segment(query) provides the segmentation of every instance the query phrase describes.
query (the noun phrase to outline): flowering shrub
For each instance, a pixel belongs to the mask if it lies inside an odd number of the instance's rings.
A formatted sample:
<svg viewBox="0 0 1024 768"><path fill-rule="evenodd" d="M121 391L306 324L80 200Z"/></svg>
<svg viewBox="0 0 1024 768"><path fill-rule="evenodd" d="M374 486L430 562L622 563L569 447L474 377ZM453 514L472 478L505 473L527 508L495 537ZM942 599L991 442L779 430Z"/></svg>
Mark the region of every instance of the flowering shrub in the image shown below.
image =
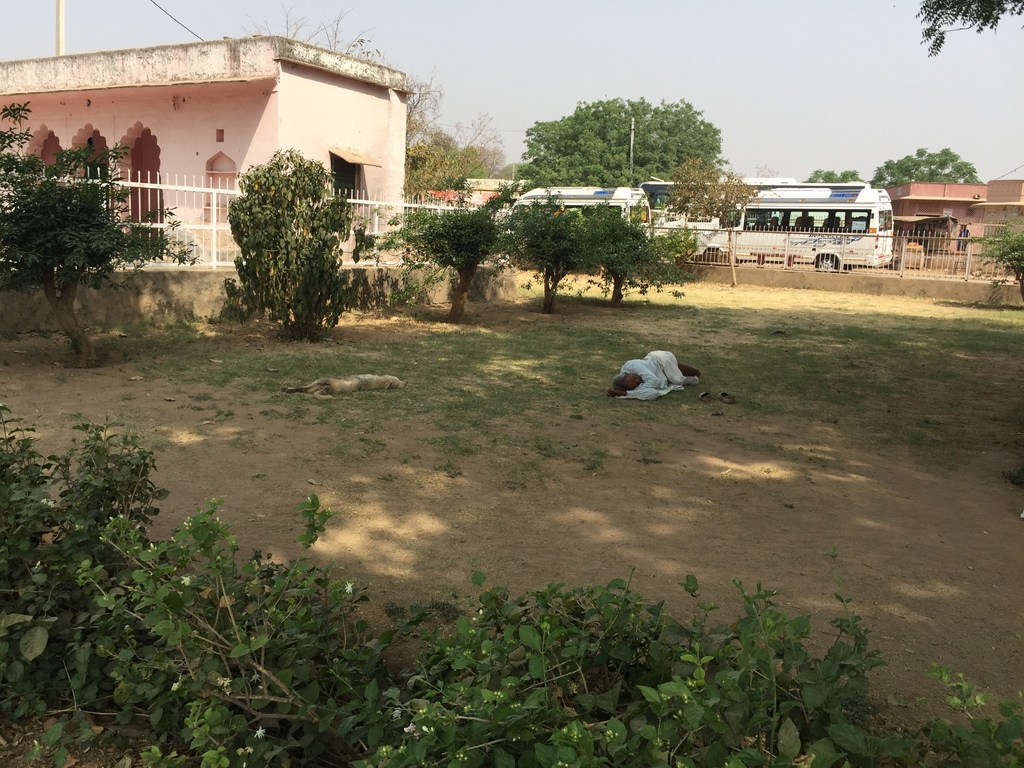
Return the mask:
<svg viewBox="0 0 1024 768"><path fill-rule="evenodd" d="M65 455L44 457L34 449L33 429L21 427L8 408L0 403L0 564L0 594L3 598L0 616L0 677L8 686L6 695L0 697L0 712L13 718L40 714L62 702L75 701L80 709L104 709L113 689L105 676L111 660L104 650L118 645L125 629L95 604L93 588L76 583L75 565L87 557L104 563L99 579L111 586L126 577L127 562L100 538L102 529L115 516L139 536L158 511L154 503L167 495L149 480L155 464L152 453L139 447L131 437L111 434L105 427L83 423L74 428L83 435Z"/></svg>
<svg viewBox="0 0 1024 768"><path fill-rule="evenodd" d="M352 758L380 742L384 714L376 694L377 679L387 676L379 657L389 638L369 636L366 623L352 619L355 607L367 597L353 581L333 578L329 570L307 563L306 555L331 516L313 495L298 508L305 526L300 559L278 564L256 552L246 559L238 558L238 545L217 516L218 501L186 520L167 542L149 543L123 517L112 520L104 536L132 569L131 579L111 591L102 587L103 564L88 559L79 565L78 579L97 588L97 604L145 631L120 650L111 674L118 684L113 695L126 722L143 710L159 733L181 735L190 751L203 756L203 766L258 766L291 754L310 759L325 754Z"/></svg>
<svg viewBox="0 0 1024 768"><path fill-rule="evenodd" d="M747 614L734 624L708 626L714 606L700 603L698 616L683 625L668 617L662 604L648 604L621 579L604 586L569 589L557 583L525 597L511 598L502 587L483 591L478 616L459 619L453 637L429 636L420 669L403 692L393 688L385 693L404 728L399 741L382 746L359 766L558 766L763 765L782 757L780 765L813 759L827 765L843 756L871 758L908 749L914 742L892 738L862 749L849 746L868 735L852 716L867 690L866 673L882 660L866 648L866 632L854 618L835 621L836 638L823 659L814 659L802 646L811 629L807 617L788 619L774 608L771 590L742 591ZM691 576L683 586L699 599L697 580Z"/></svg>
<svg viewBox="0 0 1024 768"><path fill-rule="evenodd" d="M299 506L301 555L284 564L256 552L241 558L237 542L217 516L218 501L191 517L166 541L150 541L144 532L165 493L152 484L153 455L109 426L79 425L83 438L61 457L36 453L31 433L0 403L0 680L0 713L14 720L59 711L62 715L42 736L38 752L52 746L54 765L64 766L69 739L94 740L111 720L152 736L140 756L149 768L355 765L364 768L415 766L490 766L527 768L813 766L968 765L1024 767L1024 709L1019 701L1003 701L998 722L979 716L988 698L945 667L931 672L949 688L949 704L967 715L971 724L932 721L913 739L871 728L867 673L882 662L858 616L848 612L832 621L833 641L819 658L804 648L811 631L809 617L788 618L776 608L771 589L740 590L745 610L737 620L717 625L693 575L680 585L696 600L696 615L682 623L617 579L605 586L567 587L559 583L517 598L473 575L481 594L476 612L438 630L423 629L439 611L414 605L397 632L421 632L418 668L399 682L380 660L396 631L373 634L355 612L367 596L357 583L308 562L307 554L332 516L313 495Z"/></svg>

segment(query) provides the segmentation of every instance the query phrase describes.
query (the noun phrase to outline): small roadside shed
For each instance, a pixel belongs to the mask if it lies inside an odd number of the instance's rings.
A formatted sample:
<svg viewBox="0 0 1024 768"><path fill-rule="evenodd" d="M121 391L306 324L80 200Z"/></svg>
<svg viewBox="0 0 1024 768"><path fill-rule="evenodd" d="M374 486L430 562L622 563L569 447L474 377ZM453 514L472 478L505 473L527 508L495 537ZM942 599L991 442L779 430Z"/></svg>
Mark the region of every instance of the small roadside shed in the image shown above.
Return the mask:
<svg viewBox="0 0 1024 768"><path fill-rule="evenodd" d="M122 168L130 180L152 182L174 176L195 186L232 187L236 174L265 161L278 149L295 149L331 168L336 188L347 190L353 198L399 200L404 183L407 77L400 71L284 37L255 36L245 38L0 62L0 103L30 102L31 149L45 158L60 148L95 146L100 149L119 143L131 148Z"/></svg>

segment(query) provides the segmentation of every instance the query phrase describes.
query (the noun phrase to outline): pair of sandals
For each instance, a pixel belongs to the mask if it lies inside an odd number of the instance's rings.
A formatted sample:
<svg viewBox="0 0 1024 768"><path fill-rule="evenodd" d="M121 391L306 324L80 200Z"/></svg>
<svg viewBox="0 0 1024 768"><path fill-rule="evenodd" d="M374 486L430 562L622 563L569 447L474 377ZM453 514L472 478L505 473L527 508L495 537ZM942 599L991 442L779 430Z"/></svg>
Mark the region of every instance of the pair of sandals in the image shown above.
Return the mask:
<svg viewBox="0 0 1024 768"><path fill-rule="evenodd" d="M736 397L733 395L726 392L721 392L716 396L709 392L703 392L698 396L701 400L709 403L713 402L717 399L726 404L732 404L736 403Z"/></svg>

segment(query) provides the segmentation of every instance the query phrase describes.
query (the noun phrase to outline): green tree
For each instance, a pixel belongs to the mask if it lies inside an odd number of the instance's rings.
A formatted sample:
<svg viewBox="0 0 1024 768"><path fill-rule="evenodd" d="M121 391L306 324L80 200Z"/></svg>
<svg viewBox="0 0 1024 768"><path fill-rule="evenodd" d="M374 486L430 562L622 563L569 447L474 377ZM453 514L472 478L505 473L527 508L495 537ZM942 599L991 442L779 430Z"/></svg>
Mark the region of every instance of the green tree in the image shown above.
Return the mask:
<svg viewBox="0 0 1024 768"><path fill-rule="evenodd" d="M81 286L120 288L147 263L165 258L182 264L190 261L190 250L167 237L175 223L167 211L151 211L151 216L161 218L167 228L153 228L130 218L129 189L114 182L107 170L123 158L128 148L120 146L100 152L91 147L58 151L51 165L26 149L32 133L24 126L31 112L27 104L12 104L0 108L0 118L8 124L0 133L0 290L42 291L59 327L66 334L81 367L97 362L91 338L76 316L75 303Z"/></svg>
<svg viewBox="0 0 1024 768"><path fill-rule="evenodd" d="M408 147L406 153L406 174L404 191L407 196L421 196L433 191L449 190L467 178L487 178L491 173L484 163L481 148L473 145L460 146L456 137L439 129L424 133L421 141Z"/></svg>
<svg viewBox="0 0 1024 768"><path fill-rule="evenodd" d="M239 285L230 279L224 283L230 300L243 315L266 314L281 327L286 337L295 340L317 341L326 329L333 328L352 303L355 293L348 274L341 269L342 244L351 234L353 213L345 198L331 194L331 175L322 163L307 159L294 150L276 152L266 164L254 166L239 177L240 196L230 205L228 217L232 233L241 253L235 262ZM358 260L358 250L352 255Z"/></svg>
<svg viewBox="0 0 1024 768"><path fill-rule="evenodd" d="M500 135L490 127L491 118L483 114L467 126L458 123L452 133L437 126L444 91L431 80L421 81L409 78L410 94L407 107L405 194L410 197L424 195L432 191L449 189L463 178L489 178L505 164Z"/></svg>
<svg viewBox="0 0 1024 768"><path fill-rule="evenodd" d="M855 170L845 170L838 173L831 170L817 169L806 179L806 183L836 183L855 182L861 179L860 173Z"/></svg>
<svg viewBox="0 0 1024 768"><path fill-rule="evenodd" d="M930 152L925 148L920 148L912 155L908 155L900 159L887 161L877 168L871 182L872 186L879 188L887 188L911 182L931 182L976 184L981 183L974 165L965 161L950 149L945 148L938 152Z"/></svg>
<svg viewBox="0 0 1024 768"><path fill-rule="evenodd" d="M600 205L583 209L583 214L587 219L586 235L589 249L599 271L599 281L606 294L610 293L612 307L620 306L626 292L632 289L645 296L650 289L660 290L667 284L684 282L686 276L676 265L674 259L666 259L662 249L657 248L648 224L623 216L620 208L607 205ZM666 240L661 235L656 241Z"/></svg>
<svg viewBox="0 0 1024 768"><path fill-rule="evenodd" d="M688 157L698 157L716 167L721 164L721 134L719 129L702 117L702 113L685 101L653 105L643 99L636 101L615 99L591 103L580 103L573 114L556 121L535 123L526 133L526 166L517 170L517 175L537 186L633 186L639 181L655 176L666 177ZM630 124L634 125L632 173L630 166Z"/></svg>
<svg viewBox="0 0 1024 768"><path fill-rule="evenodd" d="M595 268L595 258L589 246L588 222L579 208L565 208L555 197L546 200L515 207L506 222L507 228L503 234L501 246L515 267L527 271L534 271L543 282L544 294L542 312L551 315L561 281L570 274L588 274Z"/></svg>
<svg viewBox="0 0 1024 768"><path fill-rule="evenodd" d="M929 56L936 56L944 46L947 32L968 30L973 29L980 33L987 29L995 30L1002 16L1024 15L1024 0L923 0L917 17L924 24L923 39L929 46Z"/></svg>
<svg viewBox="0 0 1024 768"><path fill-rule="evenodd" d="M982 258L1002 265L1009 270L1013 272L1019 284L1022 299L1024 299L1024 217L1016 216L1000 227L993 233L979 239L983 245Z"/></svg>
<svg viewBox="0 0 1024 768"><path fill-rule="evenodd" d="M480 265L488 259L498 259L497 266L501 264L497 246L501 232L499 219L511 204L517 191L513 185L507 186L482 206L475 208L468 206L468 187L463 183L456 191L456 208L437 211L427 208L418 208L407 212L399 227L381 243L381 247L403 247L403 269L408 272L426 273L425 282L434 282L455 273L456 281L448 321L456 324L463 319L470 287Z"/></svg>
<svg viewBox="0 0 1024 768"><path fill-rule="evenodd" d="M669 207L691 219L717 218L723 226L731 226L737 214L753 197L756 190L744 182L743 178L732 172L722 173L717 167L698 157L686 158L672 176L674 184L669 194Z"/></svg>

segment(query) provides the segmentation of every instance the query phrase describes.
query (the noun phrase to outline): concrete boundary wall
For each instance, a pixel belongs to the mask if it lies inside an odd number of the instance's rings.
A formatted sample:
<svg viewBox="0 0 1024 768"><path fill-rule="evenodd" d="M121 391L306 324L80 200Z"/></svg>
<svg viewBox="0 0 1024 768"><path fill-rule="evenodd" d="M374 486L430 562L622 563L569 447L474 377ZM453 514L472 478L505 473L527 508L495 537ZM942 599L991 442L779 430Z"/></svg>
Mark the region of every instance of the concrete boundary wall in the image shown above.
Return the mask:
<svg viewBox="0 0 1024 768"><path fill-rule="evenodd" d="M909 277L881 276L860 272L829 273L738 267L736 271L736 285L857 293L881 296L901 296L990 306L1023 305L1019 286L1015 284L995 284L983 281L944 280ZM697 281L721 284L733 284L733 274L730 267L696 265L685 265Z"/></svg>
<svg viewBox="0 0 1024 768"><path fill-rule="evenodd" d="M80 320L88 326L107 328L129 324L168 324L179 320L217 316L224 303L223 283L226 278L235 277L234 270L208 270L193 268L180 270L156 270L143 272L127 286L119 289L81 289L76 306ZM986 282L887 277L854 273L841 274L738 268L736 274L738 285L901 296L990 306L1023 305L1018 285L994 285ZM49 308L40 290L29 293L0 292L0 333L57 330ZM400 286L399 269L395 267L348 266L358 287L356 307L364 310L386 306L391 293ZM510 272L497 273L482 267L470 291L471 302L509 301L517 298L516 275ZM732 272L728 267L690 266L695 279L701 283L732 284ZM437 286L431 294L428 302L441 304L450 300L450 286Z"/></svg>
<svg viewBox="0 0 1024 768"><path fill-rule="evenodd" d="M224 303L224 279L237 277L233 269L208 270L192 268L179 270L150 270L142 272L126 285L117 289L80 289L76 302L76 311L81 322L88 326L106 328L134 324L165 325L179 320L217 316ZM39 289L30 293L0 292L0 333L10 333L57 330L51 311ZM396 267L346 266L358 288L356 308L371 309L386 306L389 295L400 286L400 270ZM515 273L498 273L482 267L471 287L469 299L473 302L514 300L517 294ZM429 303L444 303L450 300L451 287L442 285L435 288L429 296Z"/></svg>

